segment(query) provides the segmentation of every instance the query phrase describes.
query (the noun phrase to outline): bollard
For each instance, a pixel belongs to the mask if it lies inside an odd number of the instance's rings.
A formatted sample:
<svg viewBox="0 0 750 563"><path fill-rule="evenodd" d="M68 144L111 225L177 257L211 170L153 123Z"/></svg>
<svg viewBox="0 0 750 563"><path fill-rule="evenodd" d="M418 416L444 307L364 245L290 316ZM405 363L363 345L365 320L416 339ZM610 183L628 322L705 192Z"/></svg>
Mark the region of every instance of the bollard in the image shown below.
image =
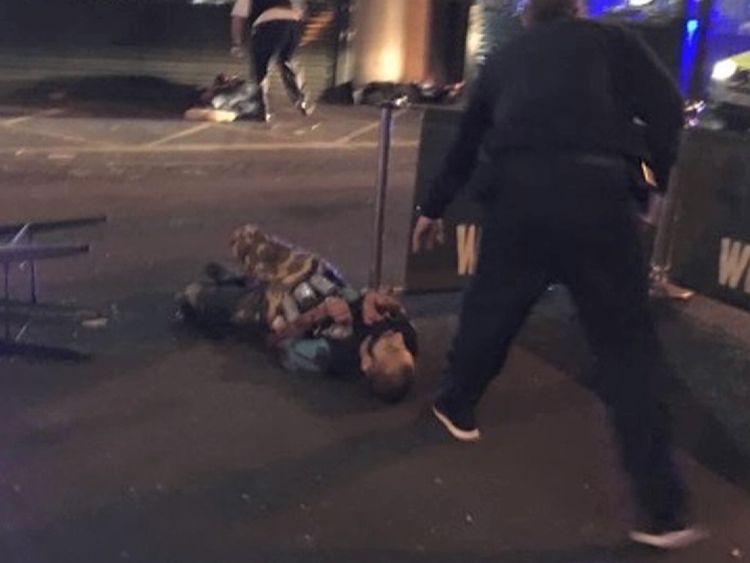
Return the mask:
<svg viewBox="0 0 750 563"><path fill-rule="evenodd" d="M661 202L656 236L650 264L650 293L652 297L685 301L693 297L695 292L678 286L670 282L669 275L671 264L673 233L673 228L676 219L675 215L679 193L680 182L676 170L672 175L668 188Z"/></svg>
<svg viewBox="0 0 750 563"><path fill-rule="evenodd" d="M408 101L405 96L387 101L381 105L380 135L378 151L378 165L375 206L375 214L373 228L371 258L369 276L369 288L380 289L382 282L382 269L384 240L385 212L387 197L389 165L394 111L406 107Z"/></svg>

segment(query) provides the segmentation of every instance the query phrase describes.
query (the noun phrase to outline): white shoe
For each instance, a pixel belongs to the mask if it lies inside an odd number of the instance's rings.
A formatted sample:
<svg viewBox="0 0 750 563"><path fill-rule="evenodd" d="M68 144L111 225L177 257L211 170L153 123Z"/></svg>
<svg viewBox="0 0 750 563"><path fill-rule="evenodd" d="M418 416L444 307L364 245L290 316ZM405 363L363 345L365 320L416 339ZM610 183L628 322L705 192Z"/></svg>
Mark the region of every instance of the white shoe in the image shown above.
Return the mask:
<svg viewBox="0 0 750 563"><path fill-rule="evenodd" d="M660 549L669 550L674 550L686 548L708 537L708 532L699 528L689 527L684 529L660 532L644 532L635 530L630 532L630 539L637 543Z"/></svg>
<svg viewBox="0 0 750 563"><path fill-rule="evenodd" d="M481 434L478 428L474 427L465 429L462 429L437 407L433 405L432 410L435 416L443 425L453 437L460 441L467 442L478 442L481 438Z"/></svg>

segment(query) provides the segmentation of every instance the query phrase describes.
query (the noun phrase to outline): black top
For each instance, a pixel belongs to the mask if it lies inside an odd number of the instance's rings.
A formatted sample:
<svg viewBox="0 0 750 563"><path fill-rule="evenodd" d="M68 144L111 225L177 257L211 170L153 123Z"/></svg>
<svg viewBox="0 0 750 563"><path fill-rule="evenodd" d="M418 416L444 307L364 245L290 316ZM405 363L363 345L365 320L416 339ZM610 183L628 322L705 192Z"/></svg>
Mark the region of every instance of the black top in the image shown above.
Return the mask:
<svg viewBox="0 0 750 563"><path fill-rule="evenodd" d="M291 0L253 0L251 13L248 19L251 26L257 19L258 19L263 12L273 8L283 8L292 9L293 7Z"/></svg>
<svg viewBox="0 0 750 563"><path fill-rule="evenodd" d="M422 207L422 213L429 217L440 217L457 192L469 179L477 163L498 161L506 153L518 151L558 151L611 153L644 159L652 166L661 187L666 187L668 173L676 158L679 135L683 122L683 108L681 96L676 84L651 50L634 33L617 26L586 20L562 20L535 25L508 43L488 59L478 79L461 123L458 136Z"/></svg>
<svg viewBox="0 0 750 563"><path fill-rule="evenodd" d="M375 339L387 331L402 332L407 349L416 356L418 348L416 331L406 316L399 313L391 313L386 320L369 326L364 323L362 315L362 298L351 305L353 320L353 336L343 340L328 339L330 353L328 370L332 375L341 377L354 376L361 376L360 346L369 336Z"/></svg>

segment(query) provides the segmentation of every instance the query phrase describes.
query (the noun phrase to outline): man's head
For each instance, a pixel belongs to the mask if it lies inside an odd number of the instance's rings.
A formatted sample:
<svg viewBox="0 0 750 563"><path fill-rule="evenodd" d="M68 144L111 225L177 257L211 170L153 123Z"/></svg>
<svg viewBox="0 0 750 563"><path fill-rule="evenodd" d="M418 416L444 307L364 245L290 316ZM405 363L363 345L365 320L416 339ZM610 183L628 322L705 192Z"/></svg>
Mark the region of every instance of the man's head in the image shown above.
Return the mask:
<svg viewBox="0 0 750 563"><path fill-rule="evenodd" d="M537 24L575 18L579 17L581 12L578 0L527 0L523 9L522 16L522 21L527 28Z"/></svg>
<svg viewBox="0 0 750 563"><path fill-rule="evenodd" d="M377 336L370 337L363 342L360 348L361 369L367 378L373 393L386 402L393 403L401 401L408 393L412 387L415 373L415 361L414 354L407 348L403 333L389 330Z"/></svg>

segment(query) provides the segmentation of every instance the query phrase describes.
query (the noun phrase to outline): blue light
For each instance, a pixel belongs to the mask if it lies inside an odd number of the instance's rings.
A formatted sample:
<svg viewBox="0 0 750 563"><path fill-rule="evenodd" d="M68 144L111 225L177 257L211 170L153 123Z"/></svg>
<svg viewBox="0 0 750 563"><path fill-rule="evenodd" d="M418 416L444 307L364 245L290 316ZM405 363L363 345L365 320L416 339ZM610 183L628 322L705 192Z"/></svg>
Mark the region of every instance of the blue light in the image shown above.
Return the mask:
<svg viewBox="0 0 750 563"><path fill-rule="evenodd" d="M700 27L700 21L693 18L686 21L686 32L683 40L682 53L682 60L680 82L682 87L683 93L688 94L690 90L696 63L698 52L698 42L695 37Z"/></svg>
<svg viewBox="0 0 750 563"><path fill-rule="evenodd" d="M699 28L699 21L696 19L689 19L686 24L686 29L688 36L688 40L692 40L695 34Z"/></svg>

